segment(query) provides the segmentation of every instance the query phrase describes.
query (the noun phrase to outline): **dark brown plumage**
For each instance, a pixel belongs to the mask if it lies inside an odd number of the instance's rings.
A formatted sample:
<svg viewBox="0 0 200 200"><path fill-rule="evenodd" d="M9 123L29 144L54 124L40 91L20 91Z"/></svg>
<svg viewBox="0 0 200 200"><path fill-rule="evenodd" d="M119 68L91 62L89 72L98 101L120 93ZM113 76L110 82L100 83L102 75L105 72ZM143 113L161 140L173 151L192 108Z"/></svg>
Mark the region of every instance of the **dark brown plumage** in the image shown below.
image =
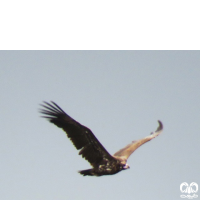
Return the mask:
<svg viewBox="0 0 200 200"><path fill-rule="evenodd" d="M126 163L129 156L140 146L148 141L149 141L157 136L162 132L163 128L162 122L158 120L159 126L155 132L148 136L144 138L137 141L133 141L133 142L117 152L112 156L111 156L98 140L95 136L90 129L82 125L78 122L73 119L60 108L56 103L52 102L51 103L44 102L43 107L40 112L45 115L41 117L47 118L50 122L63 129L74 145L79 152L79 154L84 158L91 164L93 168L91 169L79 171L79 173L83 175L98 176L115 174L122 170L130 168L128 167L130 166Z"/></svg>

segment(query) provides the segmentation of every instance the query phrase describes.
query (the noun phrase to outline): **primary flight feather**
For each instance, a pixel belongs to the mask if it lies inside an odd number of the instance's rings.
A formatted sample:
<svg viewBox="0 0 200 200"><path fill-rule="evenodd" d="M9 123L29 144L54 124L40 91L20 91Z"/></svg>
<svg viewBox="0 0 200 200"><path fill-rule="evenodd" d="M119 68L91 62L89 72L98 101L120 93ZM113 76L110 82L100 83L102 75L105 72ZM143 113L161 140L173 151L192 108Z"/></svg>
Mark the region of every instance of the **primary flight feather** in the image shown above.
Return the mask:
<svg viewBox="0 0 200 200"><path fill-rule="evenodd" d="M92 165L93 169L82 170L78 172L86 177L86 175L93 176L112 175L129 168L127 161L128 157L139 147L143 144L149 141L157 136L162 132L163 128L162 122L158 121L159 125L156 131L152 133L148 136L142 139L135 141L118 151L112 156L107 151L94 135L90 129L82 125L76 121L63 111L57 104L53 102L49 103L44 101L43 108L39 111L44 115L41 117L47 118L50 122L63 129L74 145L79 152L79 154L84 158Z"/></svg>

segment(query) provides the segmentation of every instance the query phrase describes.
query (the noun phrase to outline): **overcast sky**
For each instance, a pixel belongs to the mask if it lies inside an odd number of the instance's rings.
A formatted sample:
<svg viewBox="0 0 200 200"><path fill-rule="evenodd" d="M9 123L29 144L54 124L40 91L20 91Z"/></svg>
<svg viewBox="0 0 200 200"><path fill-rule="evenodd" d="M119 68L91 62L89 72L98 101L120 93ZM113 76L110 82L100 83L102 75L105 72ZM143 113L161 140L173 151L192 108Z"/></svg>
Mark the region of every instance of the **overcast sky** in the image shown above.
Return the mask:
<svg viewBox="0 0 200 200"><path fill-rule="evenodd" d="M0 195L3 200L89 200L131 199L144 200L148 199L157 200L179 200L181 193L179 187L182 182L195 182L200 185L200 161L199 157L200 147L200 51L0 51L0 92L1 96L0 105L0 130L1 134L0 147ZM147 136L158 127L157 119L161 120L164 125L163 133L151 141L145 144L135 151L128 161L130 168L115 175L99 177L83 177L76 171L90 168L89 163L83 159L62 130L51 124L46 120L40 117L38 110L42 101L51 101L55 101L65 112L85 126L89 127L107 150L112 154L132 141Z"/></svg>

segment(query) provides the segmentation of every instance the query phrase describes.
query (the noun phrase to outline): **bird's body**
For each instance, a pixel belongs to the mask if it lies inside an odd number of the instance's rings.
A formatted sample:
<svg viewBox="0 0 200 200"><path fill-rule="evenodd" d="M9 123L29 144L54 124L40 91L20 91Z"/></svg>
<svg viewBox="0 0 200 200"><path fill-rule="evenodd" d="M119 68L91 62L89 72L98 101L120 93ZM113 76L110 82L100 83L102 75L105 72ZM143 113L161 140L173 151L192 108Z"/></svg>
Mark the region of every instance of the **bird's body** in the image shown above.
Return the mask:
<svg viewBox="0 0 200 200"><path fill-rule="evenodd" d="M86 175L93 176L112 175L129 168L127 161L128 157L140 146L148 141L149 141L157 136L162 132L163 128L162 122L158 121L159 125L156 131L152 133L148 136L144 138L133 142L117 152L112 156L107 151L98 140L95 136L90 129L82 125L78 122L73 119L62 110L56 103L52 102L51 103L44 102L43 107L40 112L45 115L42 117L49 119L49 121L65 131L67 135L73 143L77 150L80 150L79 154L84 158L92 165L93 169L82 170L78 172L86 177Z"/></svg>
<svg viewBox="0 0 200 200"><path fill-rule="evenodd" d="M120 160L115 159L111 161L106 159L107 160L105 160L101 163L98 165L93 167L92 169L84 170L79 171L79 173L85 176L86 175L97 176L108 175L112 175L117 173L121 171L122 170L126 169L126 165L129 169L129 167L126 163L125 165L120 162Z"/></svg>

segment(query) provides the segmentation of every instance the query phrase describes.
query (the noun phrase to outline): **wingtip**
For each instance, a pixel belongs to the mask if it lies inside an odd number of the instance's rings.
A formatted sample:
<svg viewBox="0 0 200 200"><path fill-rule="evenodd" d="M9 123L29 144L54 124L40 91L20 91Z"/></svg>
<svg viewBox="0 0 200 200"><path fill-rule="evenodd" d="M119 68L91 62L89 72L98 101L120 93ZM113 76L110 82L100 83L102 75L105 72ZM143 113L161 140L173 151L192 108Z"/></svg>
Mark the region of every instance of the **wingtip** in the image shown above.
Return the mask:
<svg viewBox="0 0 200 200"><path fill-rule="evenodd" d="M160 134L163 130L163 125L161 121L159 120L158 119L158 124L159 124L155 132L151 132L150 136L151 135L156 135L156 136Z"/></svg>
<svg viewBox="0 0 200 200"><path fill-rule="evenodd" d="M163 125L161 121L159 119L158 122L159 125L156 131L157 132L163 130Z"/></svg>

